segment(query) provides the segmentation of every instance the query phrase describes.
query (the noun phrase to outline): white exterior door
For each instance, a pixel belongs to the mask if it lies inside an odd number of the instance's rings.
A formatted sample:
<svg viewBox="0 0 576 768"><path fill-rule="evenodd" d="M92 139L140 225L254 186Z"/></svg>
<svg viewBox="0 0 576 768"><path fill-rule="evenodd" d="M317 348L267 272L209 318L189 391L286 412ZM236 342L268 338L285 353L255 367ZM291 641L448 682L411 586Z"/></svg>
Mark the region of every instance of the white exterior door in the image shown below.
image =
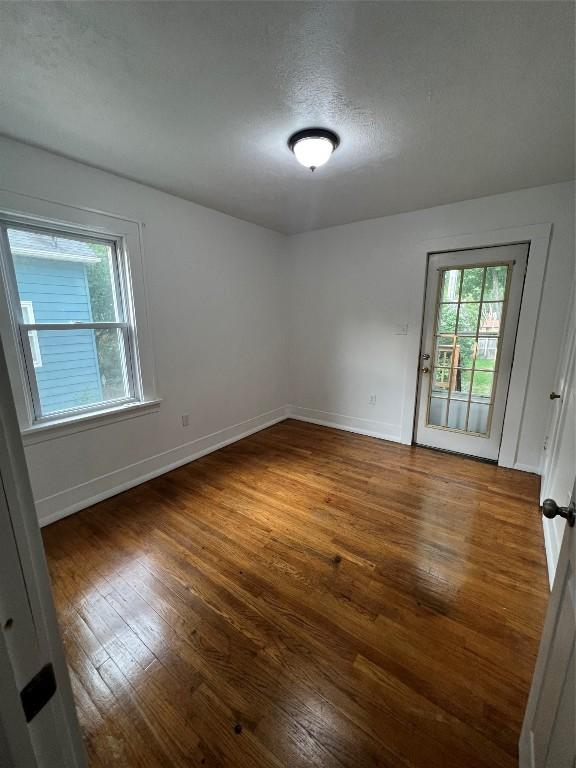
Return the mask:
<svg viewBox="0 0 576 768"><path fill-rule="evenodd" d="M28 477L2 346L0 341L0 765L4 768L81 768L86 765L85 753L73 703L67 671L56 621L48 574Z"/></svg>
<svg viewBox="0 0 576 768"><path fill-rule="evenodd" d="M417 413L416 442L423 445L494 460L498 460L529 246L525 243L435 254L430 257L423 328Z"/></svg>

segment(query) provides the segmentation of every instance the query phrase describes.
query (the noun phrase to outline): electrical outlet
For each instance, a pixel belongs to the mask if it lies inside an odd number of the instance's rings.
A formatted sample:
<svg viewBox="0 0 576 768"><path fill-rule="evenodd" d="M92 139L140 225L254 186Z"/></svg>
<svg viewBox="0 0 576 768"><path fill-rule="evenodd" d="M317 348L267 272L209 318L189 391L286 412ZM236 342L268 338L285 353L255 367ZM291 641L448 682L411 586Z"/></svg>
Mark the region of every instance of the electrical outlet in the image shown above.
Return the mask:
<svg viewBox="0 0 576 768"><path fill-rule="evenodd" d="M184 427L188 427L189 425L189 414L185 414L181 416L182 426Z"/></svg>
<svg viewBox="0 0 576 768"><path fill-rule="evenodd" d="M376 394L371 394L369 397L369 404L373 406L376 405L377 397L376 399Z"/></svg>

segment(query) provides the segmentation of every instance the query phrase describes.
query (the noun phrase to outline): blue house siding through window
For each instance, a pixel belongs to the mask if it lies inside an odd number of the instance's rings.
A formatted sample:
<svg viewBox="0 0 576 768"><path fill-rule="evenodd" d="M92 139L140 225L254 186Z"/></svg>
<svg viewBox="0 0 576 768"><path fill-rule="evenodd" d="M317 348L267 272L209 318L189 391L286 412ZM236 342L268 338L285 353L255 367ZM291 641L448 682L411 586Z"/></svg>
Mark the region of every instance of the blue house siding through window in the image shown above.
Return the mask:
<svg viewBox="0 0 576 768"><path fill-rule="evenodd" d="M103 400L94 330L75 330L70 331L41 331L37 333L41 364L35 368L40 399L43 413L51 413ZM92 321L88 284L85 264L79 261L15 256L14 263L21 302L31 302L35 323L79 321L88 322Z"/></svg>

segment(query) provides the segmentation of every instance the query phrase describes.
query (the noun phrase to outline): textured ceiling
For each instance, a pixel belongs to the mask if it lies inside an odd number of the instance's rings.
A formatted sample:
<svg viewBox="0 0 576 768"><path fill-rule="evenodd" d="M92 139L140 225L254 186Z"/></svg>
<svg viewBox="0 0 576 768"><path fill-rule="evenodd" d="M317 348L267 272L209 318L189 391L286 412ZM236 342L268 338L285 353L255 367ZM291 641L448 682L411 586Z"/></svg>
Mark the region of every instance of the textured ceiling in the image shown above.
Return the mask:
<svg viewBox="0 0 576 768"><path fill-rule="evenodd" d="M574 4L555 2L88 2L0 2L0 132L148 184L286 234L574 178ZM312 124L336 129L343 142L328 164L313 174L300 166L285 145L290 133Z"/></svg>

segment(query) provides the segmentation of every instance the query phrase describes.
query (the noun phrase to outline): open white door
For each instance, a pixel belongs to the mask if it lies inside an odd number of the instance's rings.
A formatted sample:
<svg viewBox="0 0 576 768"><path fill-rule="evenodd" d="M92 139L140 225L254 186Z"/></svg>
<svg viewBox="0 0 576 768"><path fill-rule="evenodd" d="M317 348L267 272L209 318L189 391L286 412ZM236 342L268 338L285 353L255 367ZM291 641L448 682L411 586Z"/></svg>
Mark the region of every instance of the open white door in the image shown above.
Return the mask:
<svg viewBox="0 0 576 768"><path fill-rule="evenodd" d="M549 571L553 586L520 741L520 768L575 768L576 764L576 514L575 504L576 484L576 419L575 342L574 315L570 313L556 381L553 415L542 480L543 493L553 499L543 500L544 524Z"/></svg>
<svg viewBox="0 0 576 768"><path fill-rule="evenodd" d="M576 522L575 487L570 507L561 509L554 506L554 502L544 503L545 514L551 515L559 512L567 517L561 549L527 708L519 746L520 758L520 768L573 768L576 764L576 551Z"/></svg>
<svg viewBox="0 0 576 768"><path fill-rule="evenodd" d="M87 763L73 701L53 604L49 578L35 510L2 346L0 341L0 765L4 768L83 768Z"/></svg>

